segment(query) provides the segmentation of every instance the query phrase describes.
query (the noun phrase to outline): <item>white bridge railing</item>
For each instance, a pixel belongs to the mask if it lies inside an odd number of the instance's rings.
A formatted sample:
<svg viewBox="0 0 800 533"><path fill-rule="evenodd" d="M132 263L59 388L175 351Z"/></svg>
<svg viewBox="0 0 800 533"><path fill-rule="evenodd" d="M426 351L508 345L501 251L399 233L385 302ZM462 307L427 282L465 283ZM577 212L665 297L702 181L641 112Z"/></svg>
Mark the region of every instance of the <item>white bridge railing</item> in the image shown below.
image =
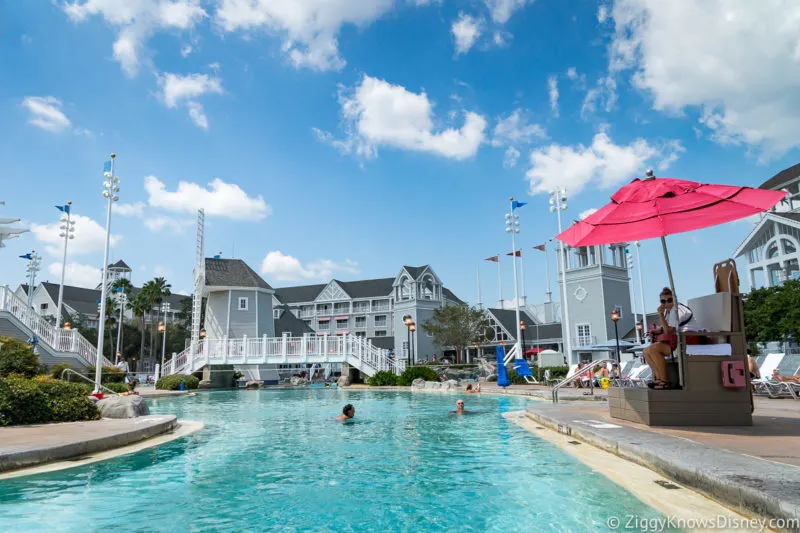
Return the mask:
<svg viewBox="0 0 800 533"><path fill-rule="evenodd" d="M190 347L166 362L160 374L164 375L195 372L207 365L219 365L302 364L347 363L370 376L380 371L390 371L398 375L405 371L405 361L387 357L384 350L374 347L369 340L348 334L339 336L318 336L306 335L302 337L277 337L205 339L198 344L196 353L192 355Z"/></svg>
<svg viewBox="0 0 800 533"><path fill-rule="evenodd" d="M27 302L20 298L7 286L0 286L0 312L7 312L16 318L33 332L39 342L43 342L57 352L66 353L75 353L81 356L90 366L94 366L96 361L96 347L82 336L77 330L58 328L52 324L33 309L27 306ZM104 365L114 365L111 361L104 357Z"/></svg>

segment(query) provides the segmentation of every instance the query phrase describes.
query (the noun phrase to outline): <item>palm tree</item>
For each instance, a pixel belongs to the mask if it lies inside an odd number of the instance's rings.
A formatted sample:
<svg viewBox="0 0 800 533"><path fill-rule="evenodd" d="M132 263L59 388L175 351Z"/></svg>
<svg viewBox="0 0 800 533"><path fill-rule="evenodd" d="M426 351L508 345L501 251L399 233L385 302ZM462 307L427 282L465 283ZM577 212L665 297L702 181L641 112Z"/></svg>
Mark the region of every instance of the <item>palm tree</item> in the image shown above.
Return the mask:
<svg viewBox="0 0 800 533"><path fill-rule="evenodd" d="M126 303L122 304L120 300L118 300L117 312L119 312L119 307L122 306L123 319L118 321L117 327L120 340L120 346L122 346L122 339L121 334L124 330L124 313L126 309L130 309L132 306L131 296L133 289L132 283L127 278L118 278L113 284L111 289L115 292L122 292L126 297Z"/></svg>
<svg viewBox="0 0 800 533"><path fill-rule="evenodd" d="M140 359L144 358L145 336L146 327L145 322L145 317L147 313L152 307L152 305L149 300L148 292L144 288L132 299L132 307L134 315L139 319L141 330L141 336L139 358Z"/></svg>
<svg viewBox="0 0 800 533"><path fill-rule="evenodd" d="M152 308L156 307L156 320L151 323L150 351L151 355L155 353L156 328L160 317L160 306L166 296L171 295L171 285L162 277L157 277L145 284L142 289L142 293L146 293L146 301L149 305L148 309L152 312Z"/></svg>

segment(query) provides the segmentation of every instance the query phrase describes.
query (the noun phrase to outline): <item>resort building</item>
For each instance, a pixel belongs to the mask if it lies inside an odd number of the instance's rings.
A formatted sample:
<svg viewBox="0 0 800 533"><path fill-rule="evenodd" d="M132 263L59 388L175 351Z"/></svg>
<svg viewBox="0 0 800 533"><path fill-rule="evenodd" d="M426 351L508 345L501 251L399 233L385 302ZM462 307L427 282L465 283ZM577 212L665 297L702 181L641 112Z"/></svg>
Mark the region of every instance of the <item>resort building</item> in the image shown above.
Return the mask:
<svg viewBox="0 0 800 533"><path fill-rule="evenodd" d="M771 211L761 216L749 233L733 253L734 258L745 257L745 262L741 265L747 276L750 289L777 286L790 279L800 279L800 163L778 173L763 183L759 188L773 190L782 190L788 193L784 200Z"/></svg>

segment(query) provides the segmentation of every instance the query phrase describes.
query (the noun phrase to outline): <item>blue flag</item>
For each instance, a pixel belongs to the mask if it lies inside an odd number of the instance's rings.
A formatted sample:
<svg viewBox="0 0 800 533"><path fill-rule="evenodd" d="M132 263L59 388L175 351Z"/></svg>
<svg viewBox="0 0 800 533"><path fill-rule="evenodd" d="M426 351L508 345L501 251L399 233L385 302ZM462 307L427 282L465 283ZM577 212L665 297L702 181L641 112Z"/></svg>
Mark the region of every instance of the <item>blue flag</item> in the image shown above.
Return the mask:
<svg viewBox="0 0 800 533"><path fill-rule="evenodd" d="M29 259L27 260L32 260L32 256L31 253L29 253L19 256L20 258Z"/></svg>
<svg viewBox="0 0 800 533"><path fill-rule="evenodd" d="M111 172L111 161L108 161L104 163L103 171L106 172Z"/></svg>
<svg viewBox="0 0 800 533"><path fill-rule="evenodd" d="M68 204L66 204L62 206L59 205L55 206L56 208L65 213L69 214L70 212L70 207L72 207Z"/></svg>
<svg viewBox="0 0 800 533"><path fill-rule="evenodd" d="M221 255L215 255L214 254L213 259L220 259L221 257Z"/></svg>
<svg viewBox="0 0 800 533"><path fill-rule="evenodd" d="M513 201L512 202L512 210L517 208L520 207L527 205L527 202L519 202L515 200Z"/></svg>

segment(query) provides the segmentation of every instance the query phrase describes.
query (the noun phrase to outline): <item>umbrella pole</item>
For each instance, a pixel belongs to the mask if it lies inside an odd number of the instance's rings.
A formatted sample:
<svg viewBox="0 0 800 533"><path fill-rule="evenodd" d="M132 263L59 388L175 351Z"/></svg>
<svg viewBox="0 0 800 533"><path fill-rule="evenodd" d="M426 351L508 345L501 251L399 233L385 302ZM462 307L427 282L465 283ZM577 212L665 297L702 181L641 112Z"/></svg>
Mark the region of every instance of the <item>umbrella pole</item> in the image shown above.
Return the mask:
<svg viewBox="0 0 800 533"><path fill-rule="evenodd" d="M670 286L673 294L674 303L676 314L678 317L678 327L676 327L677 343L677 353L678 371L679 383L682 388L684 384L683 367L683 348L681 340L680 322L678 309L679 303L677 296L667 247L665 237L661 236L661 241L667 269Z"/></svg>

